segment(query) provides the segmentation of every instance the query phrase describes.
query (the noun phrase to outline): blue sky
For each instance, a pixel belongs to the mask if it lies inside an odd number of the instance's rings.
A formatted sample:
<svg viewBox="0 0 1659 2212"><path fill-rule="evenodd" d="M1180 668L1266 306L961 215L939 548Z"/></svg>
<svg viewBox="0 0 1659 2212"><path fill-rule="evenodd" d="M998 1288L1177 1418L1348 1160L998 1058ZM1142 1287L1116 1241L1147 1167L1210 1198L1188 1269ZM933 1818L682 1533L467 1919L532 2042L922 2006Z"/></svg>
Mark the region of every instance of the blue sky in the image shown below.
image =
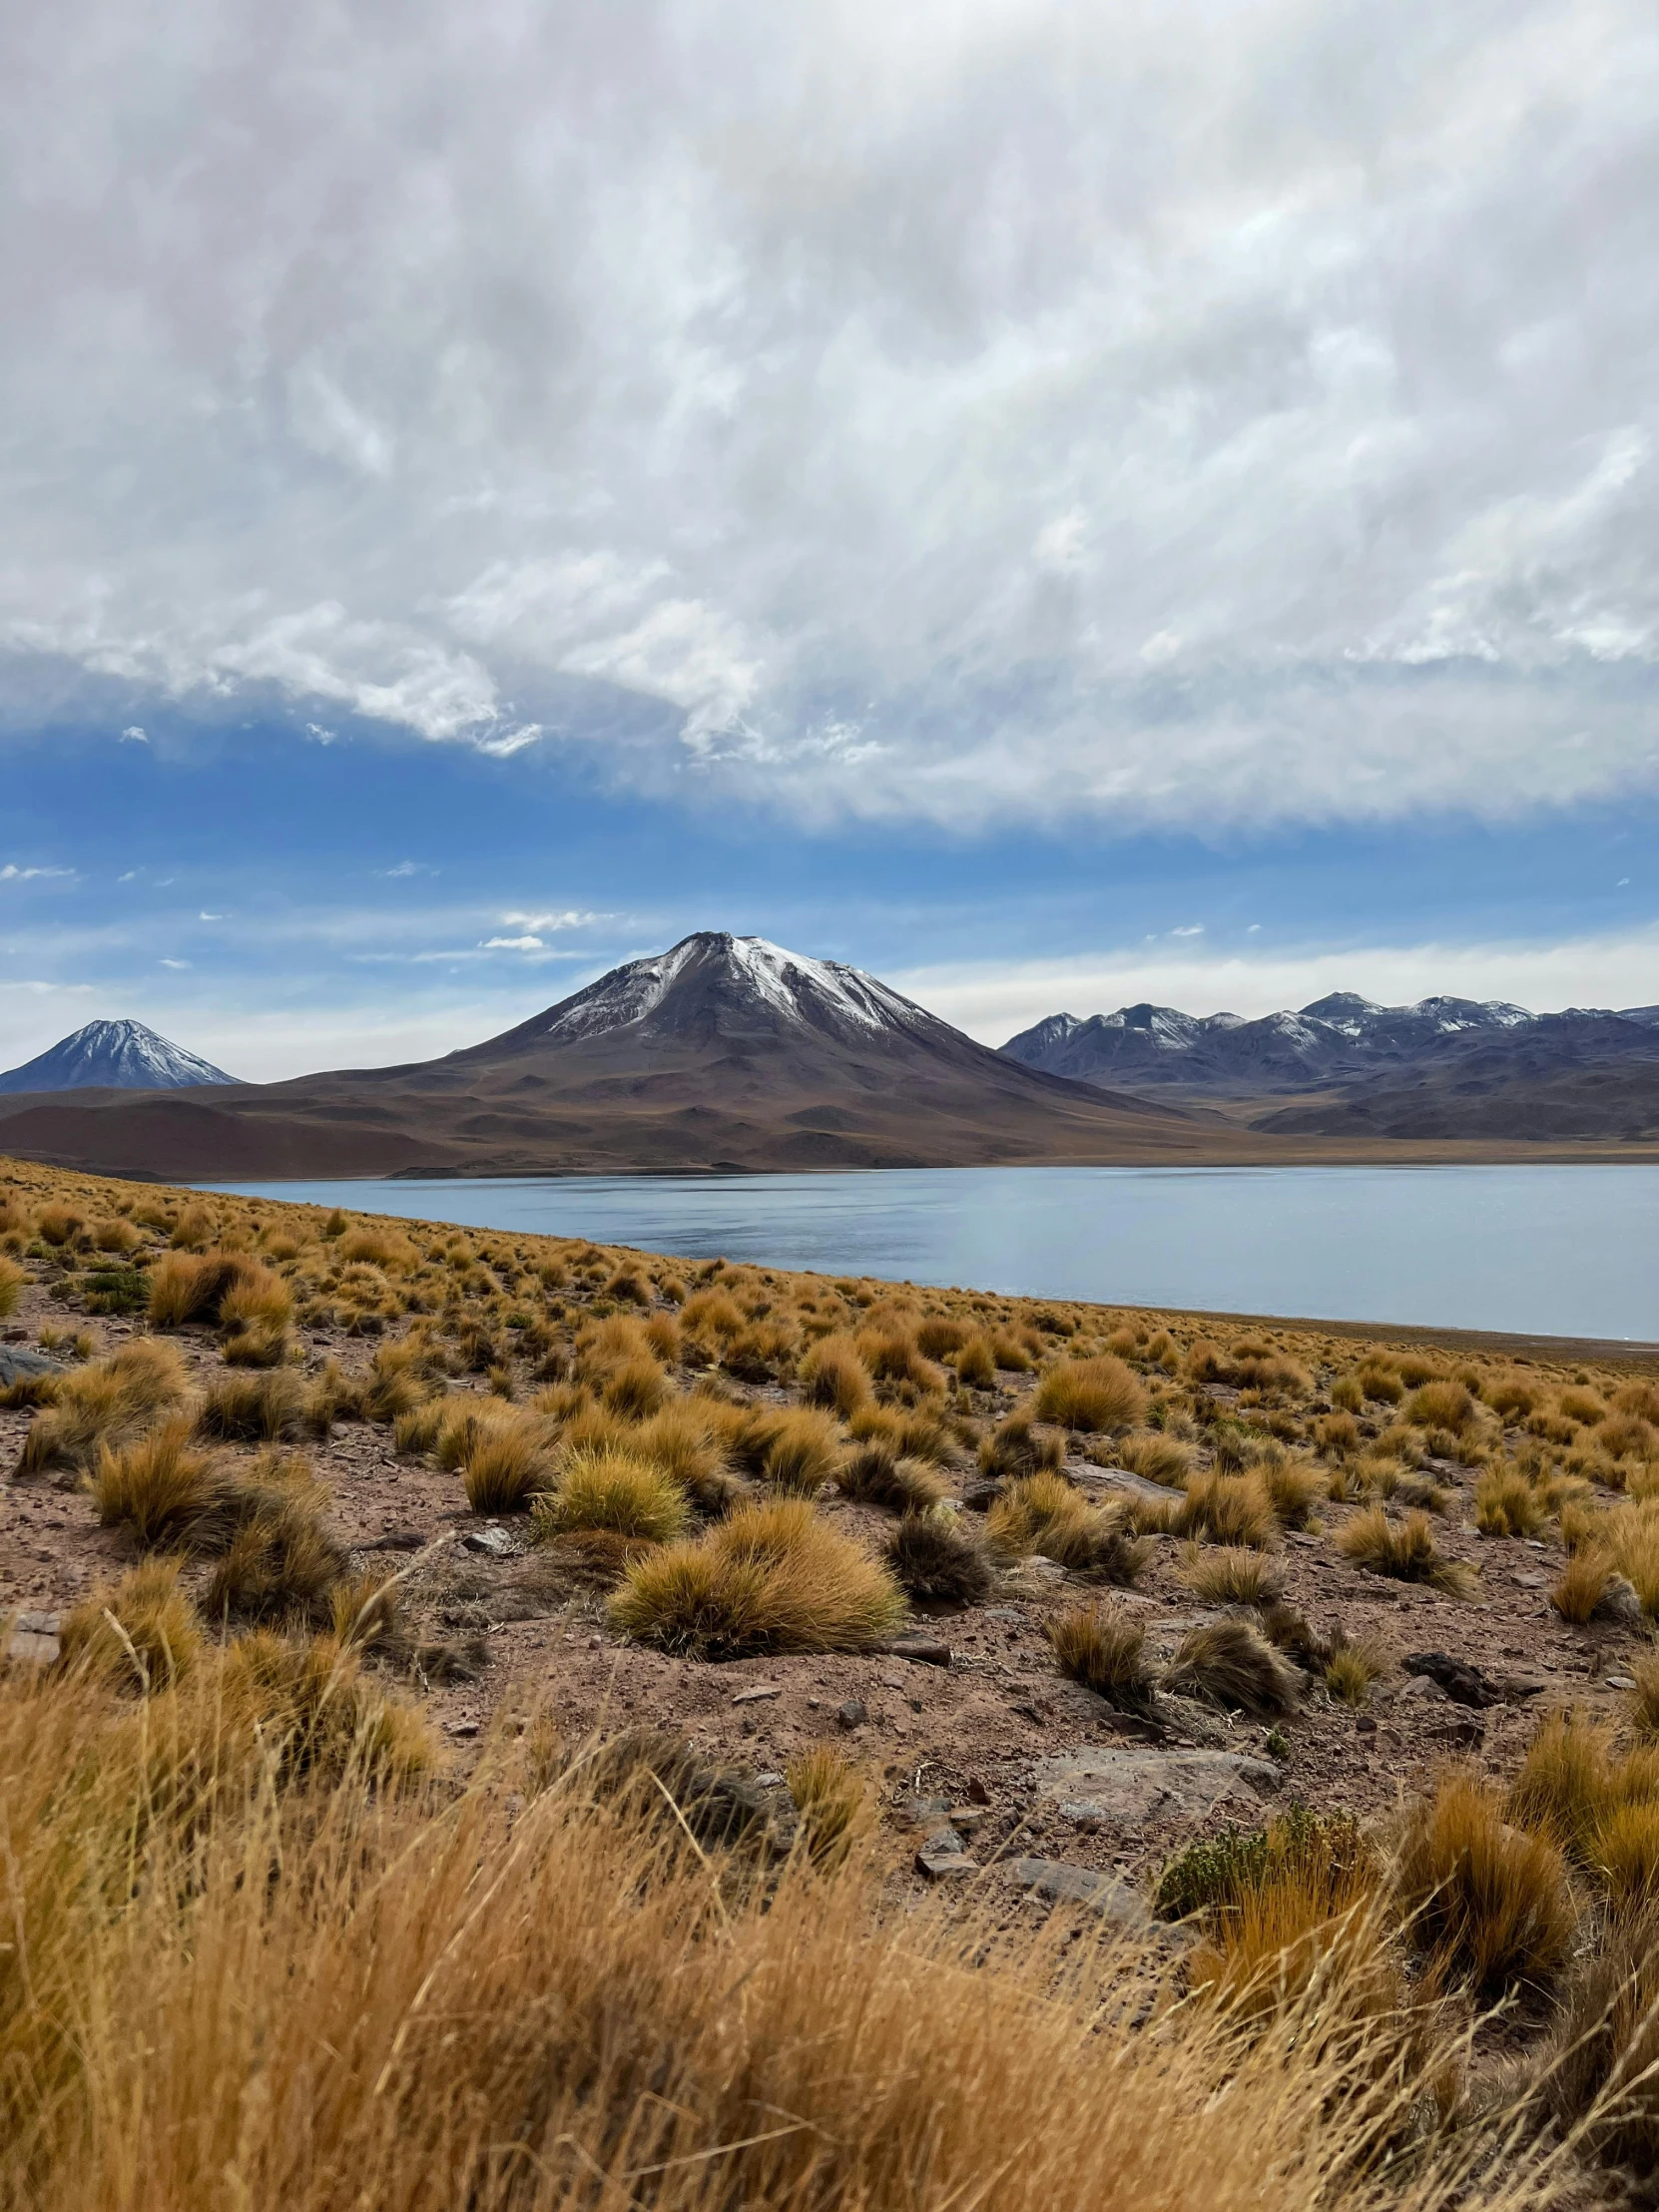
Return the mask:
<svg viewBox="0 0 1659 2212"><path fill-rule="evenodd" d="M0 25L0 181L8 305L0 334L0 1066L97 1014L132 1013L250 1076L428 1054L504 1027L614 960L724 925L873 967L981 1037L1139 997L1254 1013L1347 985L1392 1001L1444 989L1544 1005L1659 1001L1659 906L1649 865L1659 801L1659 16L1645 0L1401 0L1385 24L1361 0L811 0L791 10L752 0L412 0L390 12L358 0L203 0L156 23L117 0L69 0Z"/></svg>
<svg viewBox="0 0 1659 2212"><path fill-rule="evenodd" d="M1552 813L1495 828L1468 821L1115 836L1107 823L965 834L906 823L805 829L777 809L643 799L608 789L535 748L498 761L463 748L400 745L381 732L336 734L326 746L282 724L219 734L54 737L15 752L0 903L0 1039L13 1062L91 1017L130 1012L233 1069L259 1078L433 1053L503 1028L614 963L698 927L730 927L880 971L992 1042L1057 1006L1093 1012L1148 991L1201 1011L1301 1002L1338 982L1392 999L1446 986L1552 1004L1659 999L1659 840L1654 808Z"/></svg>

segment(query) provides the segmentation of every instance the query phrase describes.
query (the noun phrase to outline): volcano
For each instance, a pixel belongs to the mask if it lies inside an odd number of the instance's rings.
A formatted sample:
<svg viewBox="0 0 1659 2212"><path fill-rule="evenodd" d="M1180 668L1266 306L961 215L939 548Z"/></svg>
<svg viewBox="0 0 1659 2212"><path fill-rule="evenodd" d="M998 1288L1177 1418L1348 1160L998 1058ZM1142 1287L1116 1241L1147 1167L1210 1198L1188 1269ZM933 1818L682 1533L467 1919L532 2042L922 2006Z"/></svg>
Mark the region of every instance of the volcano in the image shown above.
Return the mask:
<svg viewBox="0 0 1659 2212"><path fill-rule="evenodd" d="M653 956L628 962L505 1033L433 1061L386 1069L337 1071L219 1095L52 1097L0 1105L0 1149L65 1165L178 1179L367 1175L469 1175L782 1170L1215 1158L1208 1117L1029 1068L978 1043L860 969L795 954L761 938L702 931ZM1229 1138L1241 1158L1262 1140Z"/></svg>

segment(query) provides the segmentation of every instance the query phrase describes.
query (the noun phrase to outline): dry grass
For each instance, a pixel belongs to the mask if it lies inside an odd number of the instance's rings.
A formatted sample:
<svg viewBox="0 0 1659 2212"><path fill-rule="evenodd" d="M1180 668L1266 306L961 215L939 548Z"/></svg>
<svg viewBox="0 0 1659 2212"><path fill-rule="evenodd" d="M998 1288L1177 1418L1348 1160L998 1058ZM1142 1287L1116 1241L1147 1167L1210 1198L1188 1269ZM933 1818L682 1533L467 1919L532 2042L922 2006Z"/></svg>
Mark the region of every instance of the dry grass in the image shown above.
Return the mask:
<svg viewBox="0 0 1659 2212"><path fill-rule="evenodd" d="M1498 1537L1528 1538L1536 1535L1547 1524L1548 1512L1532 1482L1515 1466L1488 1467L1479 1477L1475 1486L1476 1528L1483 1534Z"/></svg>
<svg viewBox="0 0 1659 2212"><path fill-rule="evenodd" d="M1643 1611L1651 1618L1659 1617L1659 1499L1619 1505L1606 1515L1602 1528L1616 1568L1633 1586Z"/></svg>
<svg viewBox="0 0 1659 2212"><path fill-rule="evenodd" d="M1448 1559L1437 1548L1429 1515L1420 1511L1409 1512L1401 1523L1390 1521L1380 1504L1357 1515L1337 1536L1338 1549L1347 1557L1368 1571L1396 1580L1425 1583L1451 1596L1468 1597L1474 1585L1472 1570L1462 1564Z"/></svg>
<svg viewBox="0 0 1659 2212"><path fill-rule="evenodd" d="M1197 1596L1209 1603L1228 1605L1261 1605L1273 1603L1284 1595L1283 1569L1262 1552L1239 1546L1194 1546L1189 1547L1180 1564L1181 1578Z"/></svg>
<svg viewBox="0 0 1659 2212"><path fill-rule="evenodd" d="M64 1664L121 1688L150 1692L164 1689L182 1679L195 1661L204 1641L194 1610L180 1587L180 1560L159 1558L145 1561L110 1586L102 1586L64 1616L60 1630Z"/></svg>
<svg viewBox="0 0 1659 2212"><path fill-rule="evenodd" d="M1560 1576L1549 1593L1549 1603L1560 1618L1574 1625L1584 1625L1594 1618L1607 1600L1616 1577L1611 1554L1597 1545L1580 1544L1570 1555Z"/></svg>
<svg viewBox="0 0 1659 2212"><path fill-rule="evenodd" d="M1184 1504L1175 1525L1179 1534L1202 1537L1224 1545L1266 1549L1275 1539L1279 1523L1260 1477L1212 1472L1192 1475L1187 1485Z"/></svg>
<svg viewBox="0 0 1659 2212"><path fill-rule="evenodd" d="M903 1514L886 1545L886 1560L896 1580L913 1602L962 1606L979 1603L988 1595L994 1578L984 1547L971 1528L952 1513L935 1510Z"/></svg>
<svg viewBox="0 0 1659 2212"><path fill-rule="evenodd" d="M1151 1711L1155 1695L1155 1679L1145 1653L1145 1625L1118 1602L1104 1601L1069 1609L1053 1618L1045 1628L1061 1672L1125 1712L1140 1714Z"/></svg>
<svg viewBox="0 0 1659 2212"><path fill-rule="evenodd" d="M1113 1581L1131 1583L1150 1561L1151 1543L1133 1534L1128 1509L1121 1505L1096 1506L1059 1473L1043 1472L1012 1482L993 1502L987 1515L987 1534L997 1549L1017 1557L1036 1553L1077 1571L1101 1573Z"/></svg>
<svg viewBox="0 0 1659 2212"><path fill-rule="evenodd" d="M187 1388L184 1367L171 1347L139 1339L104 1361L95 1363L54 1382L52 1401L37 1414L24 1441L18 1471L26 1476L61 1465L89 1473L102 1448L120 1448L185 1399Z"/></svg>
<svg viewBox="0 0 1659 2212"><path fill-rule="evenodd" d="M900 1457L890 1441L873 1440L854 1449L839 1465L835 1478L839 1493L850 1499L900 1513L921 1513L940 1503L947 1494L945 1481L936 1469L919 1460Z"/></svg>
<svg viewBox="0 0 1659 2212"><path fill-rule="evenodd" d="M213 1381L197 1416L197 1429L203 1436L219 1440L251 1442L297 1441L312 1428L307 1390L302 1379L290 1369L224 1377Z"/></svg>
<svg viewBox="0 0 1659 2212"><path fill-rule="evenodd" d="M1576 1922L1559 1853L1548 1841L1508 1825L1502 1798L1476 1773L1456 1769L1443 1777L1432 1797L1409 1815L1400 1842L1396 1875L1397 1897L1409 1934L1439 1980L1467 1984L1477 1996L1491 2000L1512 1989L1536 2000L1552 1988L1568 1961Z"/></svg>
<svg viewBox="0 0 1659 2212"><path fill-rule="evenodd" d="M126 1528L142 1548L187 1542L215 1495L215 1475L210 1457L194 1446L194 1422L186 1416L178 1417L119 1449L103 1448L92 1484L92 1497L101 1526Z"/></svg>
<svg viewBox="0 0 1659 2212"><path fill-rule="evenodd" d="M655 1458L616 1446L573 1451L561 1459L555 1487L535 1500L533 1527L539 1541L575 1530L605 1530L651 1543L668 1543L683 1533L690 1515L687 1494Z"/></svg>
<svg viewBox="0 0 1659 2212"><path fill-rule="evenodd" d="M1118 1439L1112 1448L1113 1463L1141 1476L1175 1490L1183 1488L1191 1471L1191 1451L1177 1439L1150 1430Z"/></svg>
<svg viewBox="0 0 1659 2212"><path fill-rule="evenodd" d="M1201 1624L1185 1633L1164 1678L1164 1687L1173 1693L1192 1696L1215 1705L1260 1716L1285 1713L1295 1704L1303 1681L1299 1673L1249 1619L1235 1616Z"/></svg>
<svg viewBox="0 0 1659 2212"><path fill-rule="evenodd" d="M1127 1365L1109 1354L1086 1359L1065 1361L1047 1371L1038 1384L1033 1407L1036 1417L1066 1428L1088 1432L1112 1431L1130 1428L1145 1417L1147 1400L1144 1387Z"/></svg>
<svg viewBox="0 0 1659 2212"><path fill-rule="evenodd" d="M203 1593L203 1607L210 1619L250 1622L299 1622L319 1628L332 1618L334 1591L347 1575L347 1554L326 1527L323 1515L326 1500L317 1485L296 1478L252 1495Z"/></svg>
<svg viewBox="0 0 1659 2212"><path fill-rule="evenodd" d="M874 1813L869 1786L864 1776L831 1745L819 1745L790 1759L786 1769L787 1784L801 1820L808 1857L816 1867L830 1871L841 1866L854 1845L872 1829Z"/></svg>
<svg viewBox="0 0 1659 2212"><path fill-rule="evenodd" d="M1368 1639L1351 1639L1345 1636L1336 1642L1324 1667L1324 1681L1333 1698L1356 1709L1363 1709L1369 1702L1372 1685L1387 1671L1388 1661L1381 1647Z"/></svg>
<svg viewBox="0 0 1659 2212"><path fill-rule="evenodd" d="M861 1650L890 1636L904 1616L903 1599L884 1567L818 1517L808 1499L785 1499L740 1508L697 1540L675 1543L631 1564L610 1607L614 1626L639 1641L706 1658L734 1658L762 1652Z"/></svg>
<svg viewBox="0 0 1659 2212"><path fill-rule="evenodd" d="M553 1471L544 1426L536 1417L510 1417L481 1423L469 1439L461 1471L467 1502L475 1514L489 1514L525 1510L533 1495L553 1488Z"/></svg>
<svg viewBox="0 0 1659 2212"><path fill-rule="evenodd" d="M1633 1731L1643 1743L1659 1740L1659 1651L1649 1649L1629 1663L1629 1671L1636 1687L1627 1694L1627 1711Z"/></svg>
<svg viewBox="0 0 1659 2212"><path fill-rule="evenodd" d="M871 1380L852 1338L833 1334L821 1340L808 1354L801 1365L801 1381L804 1399L809 1404L828 1409L844 1421L869 1401L872 1393Z"/></svg>
<svg viewBox="0 0 1659 2212"><path fill-rule="evenodd" d="M384 1728L345 1659L265 1644L224 1671L226 1709L265 1712L290 1751L275 1794L260 1776L191 1800L127 1878L134 1820L148 1818L134 1716L59 1689L0 1715L0 1756L18 1851L13 1887L32 1970L0 1964L4 2083L36 2085L26 2106L9 2105L2 2203L41 2212L235 2205L256 2212L335 2212L346 2203L419 2212L637 2205L647 2212L716 2212L720 2206L943 2212L979 2201L1013 2212L1070 2204L1180 2212L1371 2212L1378 2151L1425 2086L1414 2069L1380 2100L1357 2056L1334 2045L1312 2057L1300 2018L1245 2043L1214 2007L1181 2009L1148 2035L1132 2000L1102 2011L1092 1975L1066 1978L930 1909L891 1933L872 1925L857 1858L745 1884L725 1847L682 1848L683 1831L604 1794L597 1761L577 1758L537 1791L516 1768L434 1804L364 1793ZM1458 2145L1427 2146L1402 2203L1486 2212L1523 2203L1528 2162L1460 2180ZM217 1684L151 1704L150 1737L181 1775L200 1769ZM97 1822L62 1814L68 1776L97 1774ZM1157 1966L1126 1958L1116 1974L1125 1997L1156 1984ZM523 1802L515 1820L501 1805L509 1782Z"/></svg>
<svg viewBox="0 0 1659 2212"><path fill-rule="evenodd" d="M978 1456L981 1473L993 1479L1009 1479L1059 1469L1065 1459L1064 1439L1052 1430L1039 1431L1028 1409L1009 1414L981 1443Z"/></svg>
<svg viewBox="0 0 1659 2212"><path fill-rule="evenodd" d="M736 1465L771 1487L810 1496L836 1472L840 1443L837 1426L832 1415L813 1408L757 1405L743 1410L732 1423L727 1444Z"/></svg>
<svg viewBox="0 0 1659 2212"><path fill-rule="evenodd" d="M24 1270L12 1261L0 1254L0 1320L8 1319L16 1312L23 1289L28 1280Z"/></svg>
<svg viewBox="0 0 1659 2212"><path fill-rule="evenodd" d="M1560 2127L1572 2131L1589 2156L1636 2178L1641 2201L1650 2199L1652 2178L1659 2169L1659 1920L1650 1912L1617 1916L1604 1945L1582 1962L1566 1998L1552 2051L1541 2071L1543 2097Z"/></svg>

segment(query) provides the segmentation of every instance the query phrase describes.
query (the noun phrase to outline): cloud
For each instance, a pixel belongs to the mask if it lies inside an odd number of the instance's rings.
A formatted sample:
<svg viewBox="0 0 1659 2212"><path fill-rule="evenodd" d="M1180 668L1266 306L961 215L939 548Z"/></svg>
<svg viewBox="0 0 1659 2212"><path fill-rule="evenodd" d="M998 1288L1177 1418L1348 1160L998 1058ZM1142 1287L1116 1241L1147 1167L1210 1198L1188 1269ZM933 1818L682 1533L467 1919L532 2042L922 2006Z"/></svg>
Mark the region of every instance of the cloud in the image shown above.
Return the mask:
<svg viewBox="0 0 1659 2212"><path fill-rule="evenodd" d="M46 878L71 878L75 871L64 867L42 866L20 866L10 862L0 865L0 881L27 880Z"/></svg>
<svg viewBox="0 0 1659 2212"><path fill-rule="evenodd" d="M526 951L543 949L543 940L537 935L523 935L515 937L497 936L483 940L481 948L486 950L499 949Z"/></svg>
<svg viewBox="0 0 1659 2212"><path fill-rule="evenodd" d="M150 740L145 730L141 726L134 725L126 727L120 734L120 742L149 744Z"/></svg>
<svg viewBox="0 0 1659 2212"><path fill-rule="evenodd" d="M406 859L388 868L379 872L389 879L411 878L426 873L436 873L437 869L410 859Z"/></svg>
<svg viewBox="0 0 1659 2212"><path fill-rule="evenodd" d="M253 0L177 15L156 41L114 0L69 0L32 31L28 67L0 76L0 122L30 189L13 225L0 401L27 468L7 483L8 559L0 569L0 733L116 695L153 732L173 701L236 723L275 697L319 745L361 733L562 760L649 794L961 827L1091 819L1109 829L1515 814L1659 789L1659 540L1650 527L1659 450L1659 23L1648 0L1399 0L1382 50L1371 10L1298 1L967 0L948 17L857 0L813 9L587 0L554 11L415 0L394 14L295 0L276 45Z"/></svg>
<svg viewBox="0 0 1659 2212"><path fill-rule="evenodd" d="M503 924L509 926L515 925L534 932L555 931L582 927L617 920L614 914L589 910L566 909L536 912L507 911L500 917Z"/></svg>
<svg viewBox="0 0 1659 2212"><path fill-rule="evenodd" d="M1505 1000L1542 1012L1574 1005L1612 1007L1653 1003L1659 960L1659 926L1621 936L1582 937L1550 942L1357 944L1344 949L1293 946L1274 952L1138 953L1114 948L1061 960L968 963L887 972L886 981L979 1039L995 1046L1043 1017L1062 1010L1085 1016L1148 1000L1198 1014L1229 1010L1249 1017L1305 1005L1335 989L1352 989L1382 1004L1412 1003L1432 993Z"/></svg>
<svg viewBox="0 0 1659 2212"><path fill-rule="evenodd" d="M189 960L163 956L159 963L162 967L176 971L183 971L188 970L193 966Z"/></svg>

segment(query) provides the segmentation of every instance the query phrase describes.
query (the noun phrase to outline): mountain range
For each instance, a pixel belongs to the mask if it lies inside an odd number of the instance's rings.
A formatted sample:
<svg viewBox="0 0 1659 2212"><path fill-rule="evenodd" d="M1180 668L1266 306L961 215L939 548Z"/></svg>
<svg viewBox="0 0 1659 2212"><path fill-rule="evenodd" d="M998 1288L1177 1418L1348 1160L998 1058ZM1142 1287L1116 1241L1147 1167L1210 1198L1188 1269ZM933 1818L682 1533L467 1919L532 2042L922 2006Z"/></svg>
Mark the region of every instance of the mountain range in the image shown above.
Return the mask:
<svg viewBox="0 0 1659 2212"><path fill-rule="evenodd" d="M1505 1002L1433 997L1408 1006L1381 1006L1354 993L1337 992L1302 1008L1249 1020L1227 1012L1201 1017L1146 1002L1088 1018L1054 1014L1006 1042L1003 1053L1021 1064L1069 1079L1196 1106L1222 1106L1257 1132L1281 1136L1534 1142L1591 1139L1647 1142L1659 1137L1659 1006L1537 1014Z"/></svg>
<svg viewBox="0 0 1659 2212"><path fill-rule="evenodd" d="M180 1179L346 1175L498 1174L783 1169L1209 1158L1215 1139L1187 1111L1031 1069L973 1040L870 976L848 966L798 956L760 938L702 931L661 954L627 963L504 1034L433 1061L218 1091L112 1091L0 1102L0 1149L73 1166ZM1253 1139L1222 1133L1234 1151Z"/></svg>
<svg viewBox="0 0 1659 2212"><path fill-rule="evenodd" d="M164 1090L211 1085L234 1085L239 1080L134 1019L92 1021L29 1062L0 1074L0 1095L101 1088Z"/></svg>

